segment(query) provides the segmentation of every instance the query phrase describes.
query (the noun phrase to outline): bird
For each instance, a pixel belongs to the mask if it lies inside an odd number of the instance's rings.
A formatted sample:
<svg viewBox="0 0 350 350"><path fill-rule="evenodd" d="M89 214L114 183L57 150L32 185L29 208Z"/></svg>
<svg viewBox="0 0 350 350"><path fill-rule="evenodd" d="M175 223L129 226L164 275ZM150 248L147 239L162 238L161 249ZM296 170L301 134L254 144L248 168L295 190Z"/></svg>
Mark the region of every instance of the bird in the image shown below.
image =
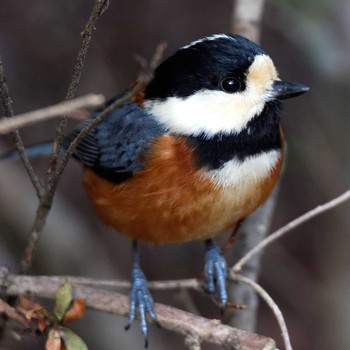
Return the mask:
<svg viewBox="0 0 350 350"><path fill-rule="evenodd" d="M107 226L132 239L133 249L129 314L126 329L129 329L139 313L140 327L147 347L149 329L147 314L157 324L153 299L148 287L147 279L141 267L139 256L139 241L155 244L177 244L197 240L203 241L205 246L204 291L216 295L222 308L229 302L226 288L227 264L220 249L214 240L215 236L229 229L234 229L251 213L266 201L278 180L283 162L284 137L281 125L281 101L304 93L310 89L304 84L282 81L270 56L259 46L245 37L233 34L213 34L194 41L180 48L156 68L152 79L142 92L131 101L115 110L89 133L77 147L73 155L83 166L83 182L87 195L98 215ZM66 139L65 143L69 144L90 120L85 120ZM113 99L93 114L92 118L113 102Z"/></svg>

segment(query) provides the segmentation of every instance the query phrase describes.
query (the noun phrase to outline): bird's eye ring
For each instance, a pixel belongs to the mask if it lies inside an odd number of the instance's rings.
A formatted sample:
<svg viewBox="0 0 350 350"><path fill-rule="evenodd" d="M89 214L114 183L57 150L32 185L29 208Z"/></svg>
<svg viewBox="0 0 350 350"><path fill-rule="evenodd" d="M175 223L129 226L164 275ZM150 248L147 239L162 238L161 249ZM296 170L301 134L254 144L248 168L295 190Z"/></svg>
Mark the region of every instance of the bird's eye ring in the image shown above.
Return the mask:
<svg viewBox="0 0 350 350"><path fill-rule="evenodd" d="M228 78L223 79L221 83L221 86L224 91L230 93L234 93L240 90L241 88L241 84L239 80L235 78L231 77L226 77Z"/></svg>

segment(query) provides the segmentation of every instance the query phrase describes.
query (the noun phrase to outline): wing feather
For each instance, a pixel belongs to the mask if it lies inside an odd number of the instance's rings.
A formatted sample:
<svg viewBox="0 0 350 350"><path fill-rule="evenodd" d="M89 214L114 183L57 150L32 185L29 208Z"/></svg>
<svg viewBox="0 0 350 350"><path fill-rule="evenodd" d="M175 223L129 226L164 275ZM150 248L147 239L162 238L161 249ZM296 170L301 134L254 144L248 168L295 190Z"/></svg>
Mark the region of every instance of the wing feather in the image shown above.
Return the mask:
<svg viewBox="0 0 350 350"><path fill-rule="evenodd" d="M74 152L74 157L83 164L94 169L98 174L111 181L119 182L139 171L143 168L141 156L149 147L155 137L162 135L166 132L165 128L141 107L134 103L129 103L112 112L106 119L99 124L83 139ZM91 121L87 120L80 124L78 128L67 137L66 143L68 143ZM91 117L96 116L97 112Z"/></svg>

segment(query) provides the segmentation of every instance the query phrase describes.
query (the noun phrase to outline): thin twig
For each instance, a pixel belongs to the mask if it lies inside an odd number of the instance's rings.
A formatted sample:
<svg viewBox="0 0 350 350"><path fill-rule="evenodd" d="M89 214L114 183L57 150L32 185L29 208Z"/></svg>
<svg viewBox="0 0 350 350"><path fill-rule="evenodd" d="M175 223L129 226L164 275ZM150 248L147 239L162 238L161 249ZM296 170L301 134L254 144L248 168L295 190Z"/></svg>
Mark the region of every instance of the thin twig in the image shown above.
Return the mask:
<svg viewBox="0 0 350 350"><path fill-rule="evenodd" d="M278 306L267 292L258 284L254 281L241 275L236 274L231 271L231 278L236 281L244 283L248 285L254 289L261 298L265 301L272 311L276 318L279 325L286 350L292 350L292 348L288 331L283 315L281 311Z"/></svg>
<svg viewBox="0 0 350 350"><path fill-rule="evenodd" d="M224 325L218 320L210 320L175 308L160 304L155 304L155 309L159 323L164 328L186 336L190 334L201 340L216 344L230 349L263 350L276 350L275 342L270 338L247 332ZM28 293L33 296L54 299L57 289L60 284L55 281L53 277L39 277L8 274L4 269L0 269L0 289L4 282L7 286L6 291L7 295L18 295ZM74 285L74 294L75 298L83 298L87 306L94 309L124 316L127 316L129 312L129 298L123 295L85 286ZM4 274L6 275L6 281L3 280Z"/></svg>
<svg viewBox="0 0 350 350"><path fill-rule="evenodd" d="M109 0L96 0L89 19L88 20L84 30L81 34L82 38L83 38L81 47L79 51L77 59L74 67L74 71L73 76L66 95L66 100L70 100L76 96L79 85L82 72L92 36L93 33L96 29L96 24L100 17L107 9L109 5Z"/></svg>
<svg viewBox="0 0 350 350"><path fill-rule="evenodd" d="M251 258L258 253L267 246L288 232L292 230L315 217L324 213L336 207L350 199L350 190L347 190L346 192L330 201L322 205L320 205L304 214L290 222L273 233L265 239L252 249L245 255L234 265L232 269L235 273L239 272L242 268L247 262Z"/></svg>
<svg viewBox="0 0 350 350"><path fill-rule="evenodd" d="M74 67L74 71L68 89L65 100L69 100L75 98L77 94L80 81L86 58L93 32L96 30L96 25L101 15L105 12L109 5L109 0L96 0L84 30L81 34L82 38L82 42L77 57ZM47 170L46 182L50 182L50 177L55 168L62 143L67 123L67 117L62 116L56 130L55 142L54 143L56 146L53 150Z"/></svg>
<svg viewBox="0 0 350 350"><path fill-rule="evenodd" d="M103 95L89 94L84 96L68 101L63 102L47 107L27 113L15 116L10 119L6 118L0 118L0 134L6 134L11 132L19 128L31 125L38 122L45 121L58 116L64 114L71 117L75 117L79 114L80 115L83 109L99 106L106 101Z"/></svg>
<svg viewBox="0 0 350 350"><path fill-rule="evenodd" d="M42 198L43 192L43 187L36 173L33 168L31 163L25 151L24 145L21 137L18 130L14 130L11 134L14 144L17 150L26 170L36 192L39 199ZM0 98L1 98L6 119L7 118L12 118L14 114L12 106L12 101L9 95L8 88L4 71L2 60L0 55Z"/></svg>
<svg viewBox="0 0 350 350"><path fill-rule="evenodd" d="M57 161L63 139L63 135L66 125L66 117L62 117L56 129L56 136L53 149L46 172L45 187L40 194L40 201L24 252L20 265L20 273L24 274L28 271L32 264L34 254L41 234L45 225L47 217L52 205L54 195L59 178L54 170L56 169ZM108 0L96 0L89 19L82 35L83 37L82 44L75 64L73 76L67 92L66 100L72 99L76 96L78 87L90 41L97 22L102 13L107 9L109 3Z"/></svg>
<svg viewBox="0 0 350 350"><path fill-rule="evenodd" d="M28 328L31 326L30 325L27 319L22 315L17 312L16 309L11 306L6 302L2 299L0 299L0 313L4 313L7 317L19 323L26 328Z"/></svg>

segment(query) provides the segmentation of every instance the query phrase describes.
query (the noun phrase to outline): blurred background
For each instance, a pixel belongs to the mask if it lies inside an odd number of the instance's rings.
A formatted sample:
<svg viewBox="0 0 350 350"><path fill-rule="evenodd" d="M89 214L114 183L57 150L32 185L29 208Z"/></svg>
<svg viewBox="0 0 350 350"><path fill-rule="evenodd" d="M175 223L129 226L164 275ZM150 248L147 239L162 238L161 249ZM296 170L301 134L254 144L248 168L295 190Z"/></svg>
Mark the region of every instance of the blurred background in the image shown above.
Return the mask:
<svg viewBox="0 0 350 350"><path fill-rule="evenodd" d="M261 45L272 57L283 79L303 83L311 87L311 91L302 97L285 102L283 123L288 145L288 158L272 228L277 228L318 205L349 189L350 156L350 0L267 0L264 10ZM348 203L311 221L290 233L267 249L264 256L260 283L276 301L284 313L295 350L349 349L350 343L350 216ZM150 58L157 44L164 39L168 42L168 54L190 41L209 34L230 31L233 1L187 0L111 0L109 8L99 21L89 51L78 95L92 92L102 93L108 98L123 90L136 76L140 69L134 55ZM35 0L2 0L0 7L0 48L15 113L19 114L62 101L66 94L84 27L94 2L90 0ZM104 227L95 215L80 184L81 167L71 160L60 184L31 272L35 274L60 275L79 275L102 278L129 278L131 262L131 245L129 240ZM16 272L37 205L35 194L20 162L0 163L0 266L5 264ZM149 280L187 278L197 276L202 271L203 245L199 242L175 246L155 247L147 245L142 246L142 265ZM71 326L86 342L90 349L134 349L142 347L143 341L136 323L129 332L124 332L125 318L88 311L84 319ZM153 293L156 301L196 312L206 317L219 317L219 313L208 299L195 292L172 291ZM167 331L151 327L151 349L183 349L183 338ZM22 136L27 145L53 138L56 122L50 121L23 129ZM279 329L269 309L261 302L259 312L257 332L275 338L282 348ZM8 334L0 344L0 349L43 349L43 339L29 337L19 344ZM0 136L0 153L12 148L10 137ZM33 163L40 174L44 173L47 160L37 160ZM204 345L203 349L214 349L218 347Z"/></svg>

